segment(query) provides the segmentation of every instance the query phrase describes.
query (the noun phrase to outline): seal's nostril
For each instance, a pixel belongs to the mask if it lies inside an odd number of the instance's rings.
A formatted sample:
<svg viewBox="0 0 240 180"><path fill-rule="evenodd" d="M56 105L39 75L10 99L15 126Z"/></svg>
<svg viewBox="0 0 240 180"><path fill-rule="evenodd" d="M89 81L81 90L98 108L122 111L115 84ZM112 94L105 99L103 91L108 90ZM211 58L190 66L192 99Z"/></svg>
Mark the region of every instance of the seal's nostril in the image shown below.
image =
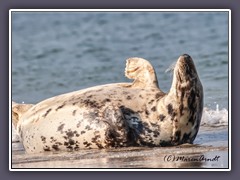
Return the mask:
<svg viewBox="0 0 240 180"><path fill-rule="evenodd" d="M187 54L183 54L182 56L187 59L192 58Z"/></svg>

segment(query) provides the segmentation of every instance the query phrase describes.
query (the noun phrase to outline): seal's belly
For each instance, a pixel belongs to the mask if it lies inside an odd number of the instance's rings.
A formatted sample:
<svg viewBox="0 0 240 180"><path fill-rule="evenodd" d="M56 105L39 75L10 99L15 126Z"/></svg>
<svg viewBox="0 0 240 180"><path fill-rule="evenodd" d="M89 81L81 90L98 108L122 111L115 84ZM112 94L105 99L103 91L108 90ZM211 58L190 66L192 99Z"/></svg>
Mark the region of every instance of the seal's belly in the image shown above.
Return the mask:
<svg viewBox="0 0 240 180"><path fill-rule="evenodd" d="M153 132L149 132L143 129L145 122L147 125L150 113L146 106L148 102L155 104L156 94L162 93L158 90L150 89L129 89L127 84L117 84L113 86L101 86L89 89L86 91L80 91L59 96L46 100L34 106L21 118L21 122L19 128L20 136L22 136L24 146L27 152L31 153L54 150L76 150L90 148L104 148L120 146L127 146L135 143L137 136L144 133L144 137L147 137L147 134L150 133L149 137L155 133L155 135L159 135L157 129ZM153 116L154 112L150 114ZM137 118L136 122L134 118Z"/></svg>

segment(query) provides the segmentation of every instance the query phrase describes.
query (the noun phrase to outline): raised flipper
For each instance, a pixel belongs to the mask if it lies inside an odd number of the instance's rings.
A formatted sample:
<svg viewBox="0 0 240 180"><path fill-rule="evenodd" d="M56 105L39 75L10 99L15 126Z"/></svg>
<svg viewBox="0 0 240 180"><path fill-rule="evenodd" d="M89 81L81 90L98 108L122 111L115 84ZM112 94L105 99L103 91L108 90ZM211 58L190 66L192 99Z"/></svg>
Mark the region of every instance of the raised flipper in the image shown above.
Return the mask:
<svg viewBox="0 0 240 180"><path fill-rule="evenodd" d="M126 60L125 76L129 78L130 79L134 79L133 85L131 86L135 87L139 87L143 88L150 87L159 88L158 83L157 77L154 69L150 63L146 60L142 58L134 57Z"/></svg>

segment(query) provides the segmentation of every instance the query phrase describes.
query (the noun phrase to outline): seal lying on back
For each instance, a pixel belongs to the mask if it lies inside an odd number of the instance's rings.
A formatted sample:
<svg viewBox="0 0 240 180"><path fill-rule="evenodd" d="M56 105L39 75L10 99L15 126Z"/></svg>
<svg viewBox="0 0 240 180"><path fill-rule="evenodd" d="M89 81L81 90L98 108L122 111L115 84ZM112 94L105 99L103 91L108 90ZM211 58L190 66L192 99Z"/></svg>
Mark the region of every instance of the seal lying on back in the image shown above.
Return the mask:
<svg viewBox="0 0 240 180"><path fill-rule="evenodd" d="M198 131L201 119L203 107L203 89L192 59L189 55L185 54L180 56L174 68L173 82L169 93L164 93L159 89L158 82L154 69L148 61L141 58L131 58L127 60L125 74L129 79L134 79L134 83L121 83L102 85L53 97L43 101L35 105L28 105L14 104L13 111L13 119L17 127L17 130L27 153L37 153L45 151L76 150L95 148L104 148L134 146L165 146L178 145L184 143L193 143Z"/></svg>

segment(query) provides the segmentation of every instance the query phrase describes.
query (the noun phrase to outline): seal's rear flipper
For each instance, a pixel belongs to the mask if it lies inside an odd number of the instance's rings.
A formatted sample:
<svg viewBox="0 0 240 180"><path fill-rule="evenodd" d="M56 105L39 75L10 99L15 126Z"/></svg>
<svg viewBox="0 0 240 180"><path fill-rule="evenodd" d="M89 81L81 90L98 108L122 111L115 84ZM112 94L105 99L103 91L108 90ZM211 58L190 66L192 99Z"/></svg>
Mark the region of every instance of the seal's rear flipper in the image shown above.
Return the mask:
<svg viewBox="0 0 240 180"><path fill-rule="evenodd" d="M12 122L15 128L16 128L18 122L21 116L34 105L32 104L19 104L15 102L12 101Z"/></svg>
<svg viewBox="0 0 240 180"><path fill-rule="evenodd" d="M133 86L142 87L142 88L149 87L155 87L159 88L158 86L158 82L156 74L154 69L152 65L146 60L142 58L134 57L126 60L125 76L129 78L130 79L134 79Z"/></svg>

